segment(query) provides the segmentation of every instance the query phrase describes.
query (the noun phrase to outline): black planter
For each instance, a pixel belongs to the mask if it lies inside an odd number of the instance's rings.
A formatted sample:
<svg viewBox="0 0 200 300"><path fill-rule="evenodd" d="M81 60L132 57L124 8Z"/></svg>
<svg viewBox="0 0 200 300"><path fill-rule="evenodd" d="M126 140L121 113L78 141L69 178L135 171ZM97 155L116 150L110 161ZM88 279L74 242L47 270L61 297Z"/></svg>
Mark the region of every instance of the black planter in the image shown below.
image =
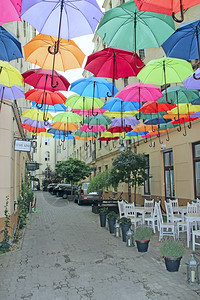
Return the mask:
<svg viewBox="0 0 200 300"><path fill-rule="evenodd" d="M116 222L116 218L108 218L108 221L109 231L112 235L114 232L114 226Z"/></svg>
<svg viewBox="0 0 200 300"><path fill-rule="evenodd" d="M165 261L166 269L170 272L177 272L179 270L180 262L182 257L164 257Z"/></svg>
<svg viewBox="0 0 200 300"><path fill-rule="evenodd" d="M138 252L147 252L150 240L140 240L142 241L137 240L136 241Z"/></svg>
<svg viewBox="0 0 200 300"><path fill-rule="evenodd" d="M121 224L122 236L122 241L125 242L126 242L126 234L129 229L131 226L130 224Z"/></svg>
<svg viewBox="0 0 200 300"><path fill-rule="evenodd" d="M108 215L104 214L100 214L102 213L99 214L100 218L100 225L101 227L105 227L106 225L106 216Z"/></svg>

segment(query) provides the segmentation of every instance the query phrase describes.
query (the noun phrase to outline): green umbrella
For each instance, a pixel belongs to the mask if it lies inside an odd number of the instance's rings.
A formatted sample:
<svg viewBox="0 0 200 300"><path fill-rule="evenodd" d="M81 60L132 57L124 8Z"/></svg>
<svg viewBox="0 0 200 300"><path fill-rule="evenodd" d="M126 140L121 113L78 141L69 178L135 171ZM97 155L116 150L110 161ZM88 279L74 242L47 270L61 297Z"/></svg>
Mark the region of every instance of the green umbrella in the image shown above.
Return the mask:
<svg viewBox="0 0 200 300"><path fill-rule="evenodd" d="M144 113L140 112L140 114L136 114L135 116L139 116L141 120L142 119L149 119L158 118L162 118L162 116L166 114L166 111L162 111L164 112L152 113Z"/></svg>
<svg viewBox="0 0 200 300"><path fill-rule="evenodd" d="M56 115L53 117L53 121L61 122L70 123L77 123L81 122L82 118L82 117L75 113L71 112L63 112L65 113L60 113Z"/></svg>
<svg viewBox="0 0 200 300"><path fill-rule="evenodd" d="M84 131L78 130L75 132L75 136L84 137L93 137L91 136L96 137L97 133L93 132L86 132Z"/></svg>
<svg viewBox="0 0 200 300"><path fill-rule="evenodd" d="M87 123L89 125L108 125L112 123L110 122L112 122L110 118L105 115L101 114L100 114L96 116L87 116L84 121L84 123Z"/></svg>
<svg viewBox="0 0 200 300"><path fill-rule="evenodd" d="M180 125L178 124L173 124L170 122L168 123L160 124L160 128L158 129L162 130L171 129L176 127Z"/></svg>
<svg viewBox="0 0 200 300"><path fill-rule="evenodd" d="M97 29L97 33L105 42L109 46L110 46L136 52L136 50L148 48L158 47L172 35L175 31L174 21L171 16L162 14L144 11L139 11L134 1L132 0L107 11L106 11Z"/></svg>
<svg viewBox="0 0 200 300"><path fill-rule="evenodd" d="M101 99L97 98L94 98L94 103L92 97L84 97L77 94L75 94L70 96L66 99L65 104L66 106L70 106L73 109L88 110L94 108L101 108L104 104L104 103Z"/></svg>
<svg viewBox="0 0 200 300"><path fill-rule="evenodd" d="M187 89L183 86L174 86L167 88L166 91L163 91L163 95L165 95L161 97L156 101L159 103L167 103L166 94L167 91L167 94L169 101L170 104L175 104L177 105L181 103L189 103L199 98L199 93L197 90L191 89L189 90Z"/></svg>

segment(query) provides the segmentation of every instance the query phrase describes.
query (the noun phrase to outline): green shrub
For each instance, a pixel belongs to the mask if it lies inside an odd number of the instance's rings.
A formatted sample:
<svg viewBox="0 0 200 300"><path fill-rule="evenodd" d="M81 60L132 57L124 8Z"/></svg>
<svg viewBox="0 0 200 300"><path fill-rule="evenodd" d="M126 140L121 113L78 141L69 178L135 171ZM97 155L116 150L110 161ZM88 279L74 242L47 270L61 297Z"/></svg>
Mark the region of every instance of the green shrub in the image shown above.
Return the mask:
<svg viewBox="0 0 200 300"><path fill-rule="evenodd" d="M123 217L118 219L118 223L121 225L122 224L126 224L131 225L131 219L129 218Z"/></svg>
<svg viewBox="0 0 200 300"><path fill-rule="evenodd" d="M107 214L108 212L108 208L106 207L104 207L100 209L99 212L101 214Z"/></svg>
<svg viewBox="0 0 200 300"><path fill-rule="evenodd" d="M150 239L152 235L152 229L150 227L144 226L140 226L142 227L138 227L135 229L134 236L135 240L150 240Z"/></svg>
<svg viewBox="0 0 200 300"><path fill-rule="evenodd" d="M160 249L160 253L162 256L169 257L182 257L185 251L183 244L178 240L171 239L167 239L162 242L161 243Z"/></svg>
<svg viewBox="0 0 200 300"><path fill-rule="evenodd" d="M107 214L107 218L110 219L115 218L116 220L117 216L117 215L115 211L111 211Z"/></svg>

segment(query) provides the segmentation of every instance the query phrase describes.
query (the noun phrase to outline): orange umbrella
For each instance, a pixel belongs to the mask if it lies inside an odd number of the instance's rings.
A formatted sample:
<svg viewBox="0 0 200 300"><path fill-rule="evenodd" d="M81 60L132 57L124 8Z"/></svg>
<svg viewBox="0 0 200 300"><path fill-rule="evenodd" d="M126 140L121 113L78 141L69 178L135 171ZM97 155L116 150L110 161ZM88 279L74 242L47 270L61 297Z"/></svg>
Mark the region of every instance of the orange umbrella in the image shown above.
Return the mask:
<svg viewBox="0 0 200 300"><path fill-rule="evenodd" d="M80 140L85 140L83 141L91 140L92 140L92 141L96 139L97 138L90 136L92 137L83 137L75 136L75 139Z"/></svg>
<svg viewBox="0 0 200 300"><path fill-rule="evenodd" d="M147 125L143 123L140 123L136 125L134 129L135 132L143 132L150 131L154 131L159 127L156 125Z"/></svg>
<svg viewBox="0 0 200 300"><path fill-rule="evenodd" d="M66 131L71 131L76 130L78 129L78 125L74 123L62 122L56 122L52 124L51 128L55 128L56 129Z"/></svg>

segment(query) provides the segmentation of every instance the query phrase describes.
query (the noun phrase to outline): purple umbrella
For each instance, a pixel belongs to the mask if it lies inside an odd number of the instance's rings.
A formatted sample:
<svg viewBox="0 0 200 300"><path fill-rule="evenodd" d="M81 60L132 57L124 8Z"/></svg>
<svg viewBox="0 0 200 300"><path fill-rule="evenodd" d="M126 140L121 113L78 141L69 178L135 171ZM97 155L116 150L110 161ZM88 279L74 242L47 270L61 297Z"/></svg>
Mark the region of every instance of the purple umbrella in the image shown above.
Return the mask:
<svg viewBox="0 0 200 300"><path fill-rule="evenodd" d="M134 117L123 117L122 119L120 118L115 118L113 119L111 124L114 126L123 126L121 127L130 126L134 126L138 124L140 122Z"/></svg>
<svg viewBox="0 0 200 300"><path fill-rule="evenodd" d="M44 121L32 120L29 118L28 118L24 120L24 124L28 124L28 125L39 128L45 128L43 127L47 128L51 128L51 125L48 121L46 126L46 122L44 126Z"/></svg>
<svg viewBox="0 0 200 300"><path fill-rule="evenodd" d="M10 87L4 85L0 85L0 95L1 99L5 99L14 100L20 98L25 98L25 96L24 92L18 85L14 85Z"/></svg>
<svg viewBox="0 0 200 300"><path fill-rule="evenodd" d="M198 89L199 91L200 87L200 80L196 80L199 78L200 78L200 68L198 68L195 72L195 73L191 75L183 81L183 85L188 89Z"/></svg>

